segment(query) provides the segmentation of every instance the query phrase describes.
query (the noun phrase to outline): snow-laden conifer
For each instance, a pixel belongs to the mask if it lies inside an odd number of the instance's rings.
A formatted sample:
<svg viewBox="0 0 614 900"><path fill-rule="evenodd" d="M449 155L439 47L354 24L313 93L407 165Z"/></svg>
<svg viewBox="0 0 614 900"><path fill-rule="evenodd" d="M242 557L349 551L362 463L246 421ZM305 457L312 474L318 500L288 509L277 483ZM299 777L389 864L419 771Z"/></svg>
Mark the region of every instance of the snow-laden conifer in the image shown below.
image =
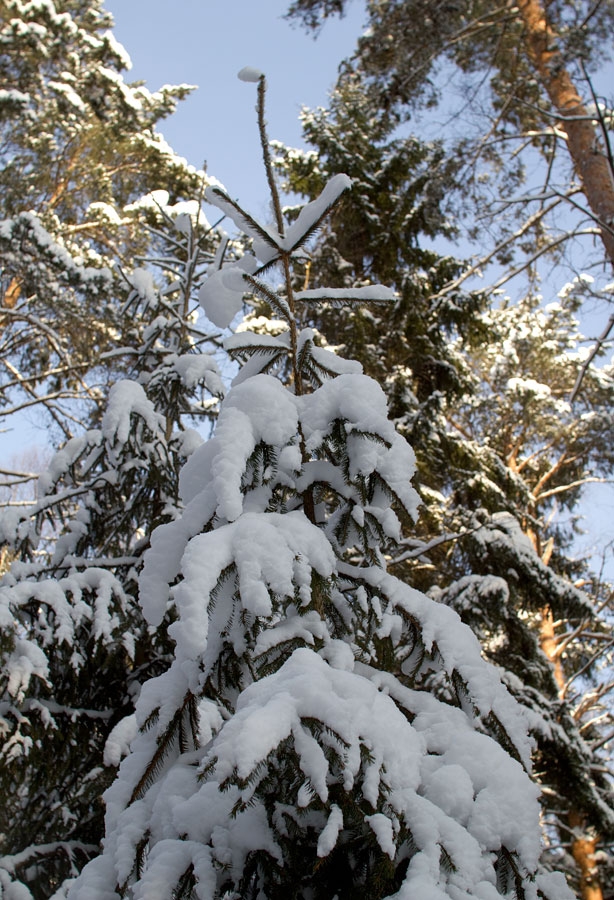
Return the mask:
<svg viewBox="0 0 614 900"><path fill-rule="evenodd" d="M199 192L199 173L171 149L158 130L159 124L192 89L188 86L165 86L153 93L142 83L128 84L125 75L132 62L112 33L113 19L100 0L46 0L39 2L0 0L0 344L0 412L6 416L25 409L43 416L57 443L74 436L93 408L98 415L108 384L117 377L109 365L99 368L101 354L125 342L127 326L120 313L123 284L116 264L133 269L137 255L149 255L152 238L144 223L160 219L157 205L141 201L154 190L173 207Z"/></svg>
<svg viewBox="0 0 614 900"><path fill-rule="evenodd" d="M220 315L220 295L232 304L247 291L266 302L280 325L275 334L241 334L230 339L229 351L246 361L223 403L213 438L197 449L181 472L182 515L154 531L140 580L140 603L152 627L170 615L175 658L167 671L144 684L136 709L137 735L108 792L104 852L87 866L69 892L70 900L198 898L417 898L570 898L563 877L540 874L537 790L526 773L530 750L524 717L457 614L389 574L385 559L400 539L399 515L416 516L417 496L410 484L415 462L412 450L389 422L384 392L352 362L342 360L318 344L313 330L298 328L297 308L330 295L300 296L292 290L292 258L306 253L309 236L352 184L338 175L286 230L269 164L264 125L264 77L258 76L260 130L276 219L274 226L260 223L218 187L207 190L207 199L233 218L252 240L252 253L215 272L200 294L207 314ZM375 286L372 296L383 303L394 296ZM362 300L350 291L345 302Z"/></svg>
<svg viewBox="0 0 614 900"><path fill-rule="evenodd" d="M100 798L130 740L135 699L143 681L169 666L169 644L164 623L152 633L136 601L138 575L152 529L178 515L178 470L202 439L196 428L223 390L214 358L203 349L208 335L194 320L195 295L203 272L212 259L210 235L189 215L167 220L166 240L158 233L160 277L155 279L152 268L139 268L127 276L127 301L121 315L133 324L134 345L116 349L107 363L113 369L123 368L123 376L112 385L100 423L68 440L55 454L39 481L36 503L6 508L0 516L0 543L9 549L14 561L0 583L0 788L0 898L49 898L68 876L77 875L86 860L99 851L103 809Z"/></svg>

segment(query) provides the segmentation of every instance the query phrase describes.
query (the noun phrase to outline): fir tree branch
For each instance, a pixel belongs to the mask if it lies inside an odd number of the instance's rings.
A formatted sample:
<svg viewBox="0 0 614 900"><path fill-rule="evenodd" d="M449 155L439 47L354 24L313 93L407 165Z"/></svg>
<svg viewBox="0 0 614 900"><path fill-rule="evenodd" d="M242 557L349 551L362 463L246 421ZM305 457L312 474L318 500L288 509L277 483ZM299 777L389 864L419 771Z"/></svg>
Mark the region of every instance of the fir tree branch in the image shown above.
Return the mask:
<svg viewBox="0 0 614 900"><path fill-rule="evenodd" d="M184 730L184 720L186 711L189 717L191 736L194 743L197 744L197 734L194 730L193 725L196 720L194 712L192 708L196 702L194 696L188 692L163 733L158 739L156 749L150 761L132 791L127 805L131 805L145 793L154 781L166 757L177 740L181 746L187 746L187 737Z"/></svg>

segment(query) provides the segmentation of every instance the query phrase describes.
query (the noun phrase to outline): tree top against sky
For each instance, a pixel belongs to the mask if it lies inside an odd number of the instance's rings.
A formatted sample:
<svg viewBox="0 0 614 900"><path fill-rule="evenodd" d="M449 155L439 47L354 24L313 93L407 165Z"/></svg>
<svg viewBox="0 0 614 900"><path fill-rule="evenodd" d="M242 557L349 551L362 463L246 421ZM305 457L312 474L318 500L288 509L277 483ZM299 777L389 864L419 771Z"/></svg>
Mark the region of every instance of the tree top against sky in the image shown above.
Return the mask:
<svg viewBox="0 0 614 900"><path fill-rule="evenodd" d="M327 105L329 92L334 85L340 60L352 52L364 19L360 3L340 22L335 23L316 41L299 27L292 27L284 18L288 4L283 0L265 0L256 4L247 0L239 0L235 3L194 4L188 0L176 0L171 18L164 0L109 0L105 5L115 19L114 35L129 51L134 66L126 78L145 79L151 89L165 82L198 84L199 88L181 104L176 114L165 123L163 131L170 144L194 165L200 166L206 158L209 173L232 187L248 208L257 210L266 195L263 176L257 165L259 152L256 124L236 114L245 101L235 73L247 64L266 70L269 86L268 126L271 137L298 146L302 144L299 113L302 106ZM252 150L253 163L228 150L238 142Z"/></svg>

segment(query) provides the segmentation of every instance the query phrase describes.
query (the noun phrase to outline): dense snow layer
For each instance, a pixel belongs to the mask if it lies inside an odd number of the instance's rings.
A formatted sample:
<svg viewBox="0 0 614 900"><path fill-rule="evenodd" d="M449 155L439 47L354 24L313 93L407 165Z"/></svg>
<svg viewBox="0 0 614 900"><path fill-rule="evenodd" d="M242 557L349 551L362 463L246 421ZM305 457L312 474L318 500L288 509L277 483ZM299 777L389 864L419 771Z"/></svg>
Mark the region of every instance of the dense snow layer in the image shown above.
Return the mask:
<svg viewBox="0 0 614 900"><path fill-rule="evenodd" d="M297 446L299 425L308 451L315 451L329 435L335 420L343 419L351 459L350 478L364 478L376 473L383 478L409 513L415 516L419 500L409 481L415 467L413 451L388 420L385 394L372 380L358 374L340 376L325 383L314 393L300 397L291 394L273 376L259 375L233 388L224 402L214 437L196 450L182 471L180 481L181 495L187 506L184 516L176 522L162 526L154 532L141 579L141 594L144 611L151 624L160 623L169 599L168 586L179 575L181 556L187 540L196 535L216 516L220 523L233 521L248 508L265 510L276 482L273 478L266 489L258 495L244 491L243 480L247 460L259 444L264 443L273 449L277 458L277 477L286 486L302 490L321 478L322 464L315 456L301 467ZM369 510L392 537L398 535L398 519L390 508L388 496L373 495ZM333 475L329 466L328 474L341 494L348 493L341 468ZM361 501L355 490L350 495L360 505Z"/></svg>
<svg viewBox="0 0 614 900"><path fill-rule="evenodd" d="M539 849L537 790L522 768L481 729L493 716L527 766L530 750L523 713L502 685L495 669L483 661L476 638L451 609L422 595L377 566L354 566L340 560L327 535L326 524L312 524L302 511L269 512L270 491L246 489L245 472L258 445L272 448L270 479L301 491L325 477L341 495L356 499L353 482L378 473L412 513L417 499L409 483L414 455L386 418L385 398L378 385L363 376L350 374L331 379L311 394L296 397L271 376L259 375L232 389L223 405L214 437L195 451L182 474L181 486L186 508L182 518L155 531L141 582L141 601L152 624L160 620L172 599L178 618L169 628L177 649L169 672L145 684L137 709L137 724L155 723L137 736L107 799L107 850L77 882L70 897L84 900L95 881L115 874L120 884L130 875L135 848L147 826L152 852L143 876L132 885L132 897L151 897L156 885L170 886L190 864L198 874L197 896L214 896L222 867L238 880L249 853L261 850L282 865L286 837L282 824L267 812L267 772L277 771L274 781L280 791L295 758L303 784L286 802L303 810L316 841L304 851L323 860L345 837L343 814L330 789L339 784L347 793L359 790L369 807L362 813L365 831L392 860L409 853L410 863L399 897L498 898L494 862L503 845L528 872L536 868ZM144 792L138 787L162 737L193 696L198 698L230 650L246 684L233 701L232 717L214 699L199 701L199 742L194 752L169 758L154 785ZM466 686L462 709L402 684L416 666L412 652L407 656L408 623L417 628L431 669ZM400 678L365 661L351 637L362 612L375 618L377 638L399 649ZM350 629L341 641L332 620L313 606L314 573L335 588L330 596ZM338 478L332 458L317 458L340 421L350 462L346 478ZM571 898L560 878L540 879L546 897ZM253 671L279 651L281 667L253 681ZM122 740L113 739L113 758L123 753ZM527 898L537 898L536 882L527 883ZM454 866L441 866L442 846ZM296 646L283 663L283 647ZM302 434L307 458L297 444Z"/></svg>
<svg viewBox="0 0 614 900"><path fill-rule="evenodd" d="M132 754L122 765L122 777L107 793L108 842L104 856L92 863L70 892L70 900L87 900L96 884L123 883L130 875L134 849L147 822L153 849L143 875L132 884L131 897L151 899L160 884L166 889L193 863L198 874L197 897L214 897L224 872L239 881L248 854L261 849L281 865L288 836L266 809L266 779L271 766L279 770L278 791L295 760L304 782L294 799L304 822L317 833L316 846L305 843L304 852L316 862L345 840L340 806L329 798L334 786L363 795L363 834L372 832L383 852L393 859L402 851L409 831L412 837L410 863L398 898L418 896L459 900L500 898L493 864L503 844L528 868L535 868L539 846L536 789L520 766L488 737L476 731L465 714L425 693L405 689L394 676L361 668L357 671L336 668L310 649L299 649L274 674L250 685L238 698L234 714L226 723L215 713L208 744L195 753L187 753L165 767L154 788L126 808L126 799L156 744L151 730L143 733L134 741ZM561 875L540 879L546 898L572 900ZM526 898L537 899L536 884L526 884ZM454 866L440 866L442 847ZM315 721L324 724L324 731L312 729ZM201 705L201 715L212 717Z"/></svg>
<svg viewBox="0 0 614 900"><path fill-rule="evenodd" d="M392 302L397 298L394 290L381 285L373 285L356 288L348 288L334 289L326 288L305 290L295 293L295 299L299 301L316 301L321 302L330 300L348 302Z"/></svg>
<svg viewBox="0 0 614 900"><path fill-rule="evenodd" d="M226 328L241 308L243 294L247 291L249 286L243 281L243 275L253 273L257 268L257 259L246 253L239 262L210 273L199 292L199 301L204 311L211 322L221 328Z"/></svg>

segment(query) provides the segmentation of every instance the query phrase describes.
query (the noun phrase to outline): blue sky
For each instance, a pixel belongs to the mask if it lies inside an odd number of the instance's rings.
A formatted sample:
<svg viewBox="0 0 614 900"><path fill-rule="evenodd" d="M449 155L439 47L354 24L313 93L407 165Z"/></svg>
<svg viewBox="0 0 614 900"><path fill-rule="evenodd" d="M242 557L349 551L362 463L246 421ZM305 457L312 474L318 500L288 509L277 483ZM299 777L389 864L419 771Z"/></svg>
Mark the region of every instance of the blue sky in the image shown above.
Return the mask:
<svg viewBox="0 0 614 900"><path fill-rule="evenodd" d="M134 67L126 76L128 80L144 80L152 91L165 83L191 83L200 87L161 128L171 146L198 168L206 159L208 171L225 184L230 193L257 214L267 205L267 193L261 160L254 109L256 98L255 85L240 82L235 75L246 64L257 68L267 74L269 136L294 146L301 146L300 106L327 105L328 92L334 83L339 62L351 52L362 29L364 4L361 0L353 0L344 20L331 19L317 40L282 18L291 0L111 0L104 4L116 19L114 34L130 54Z"/></svg>

